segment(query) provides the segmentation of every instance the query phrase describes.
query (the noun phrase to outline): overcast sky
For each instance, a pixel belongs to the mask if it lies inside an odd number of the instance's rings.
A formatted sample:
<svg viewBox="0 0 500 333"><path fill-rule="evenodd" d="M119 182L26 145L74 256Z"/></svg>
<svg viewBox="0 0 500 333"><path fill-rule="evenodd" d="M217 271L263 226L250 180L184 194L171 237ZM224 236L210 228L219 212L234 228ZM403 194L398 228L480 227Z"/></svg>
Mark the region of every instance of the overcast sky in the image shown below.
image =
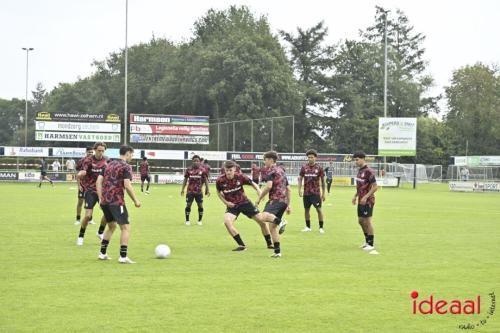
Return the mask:
<svg viewBox="0 0 500 333"><path fill-rule="evenodd" d="M427 50L425 57L429 63L428 72L435 78L436 86L432 93L439 93L449 82L453 70L468 64L479 62L500 64L500 1L428 0L413 1L369 0L347 1L319 1L225 0L200 1L190 0L173 1L161 0L129 0L129 45L148 41L154 35L179 42L191 38L193 23L207 12L208 8L224 9L233 4L249 6L253 13L267 15L273 32L279 30L294 31L297 27L308 28L323 19L329 29L328 42L334 43L346 38L357 38L359 29L365 28L374 22L375 6L379 5L392 10L398 8L404 11L417 32L421 32L427 37L424 46ZM26 54L21 47L34 47L29 57L29 88L33 90L36 83L41 82L49 91L60 82L73 82L92 73L93 69L91 64L94 59L103 60L109 53L123 48L125 41L125 0L2 0L0 4L0 98L24 98Z"/></svg>

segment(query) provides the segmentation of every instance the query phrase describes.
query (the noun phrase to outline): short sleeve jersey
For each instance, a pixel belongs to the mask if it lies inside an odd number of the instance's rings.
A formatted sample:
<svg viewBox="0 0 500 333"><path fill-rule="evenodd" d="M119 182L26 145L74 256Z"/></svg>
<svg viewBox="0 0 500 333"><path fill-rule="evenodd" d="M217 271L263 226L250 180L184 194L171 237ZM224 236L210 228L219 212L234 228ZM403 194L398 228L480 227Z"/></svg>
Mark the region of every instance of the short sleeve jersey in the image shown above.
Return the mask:
<svg viewBox="0 0 500 333"><path fill-rule="evenodd" d="M315 163L314 165L305 164L300 171L300 175L304 180L304 195L320 195L320 178L324 177L324 172L322 168L319 164Z"/></svg>
<svg viewBox="0 0 500 333"><path fill-rule="evenodd" d="M96 156L89 156L84 159L81 166L81 170L86 171L86 175L83 179L82 184L85 190L89 190L96 191L96 182L99 175L103 173L107 165L107 160L103 157L99 160L94 157Z"/></svg>
<svg viewBox="0 0 500 333"><path fill-rule="evenodd" d="M149 165L147 161L142 161L139 166L140 175L143 176L148 176L149 174Z"/></svg>
<svg viewBox="0 0 500 333"><path fill-rule="evenodd" d="M103 199L101 204L108 205L112 205L121 206L125 205L124 196L124 180L127 179L132 180L132 170L131 166L124 161L120 159L114 160L108 163L103 173L103 182L102 189Z"/></svg>
<svg viewBox="0 0 500 333"><path fill-rule="evenodd" d="M208 176L205 169L201 167L195 168L191 166L191 167L187 168L184 177L188 179L188 184L187 193L193 193L198 194L202 193L202 186L206 180L204 179L208 179Z"/></svg>
<svg viewBox="0 0 500 333"><path fill-rule="evenodd" d="M324 170L326 177L328 180L332 180L333 176L333 167L327 166Z"/></svg>
<svg viewBox="0 0 500 333"><path fill-rule="evenodd" d="M275 165L274 165L267 169L266 181L272 181L272 187L269 193L269 200L272 202L282 202L287 203L287 187L288 183L285 172L284 173L283 169Z"/></svg>
<svg viewBox="0 0 500 333"><path fill-rule="evenodd" d="M234 179L229 179L224 175L219 176L216 182L216 187L218 192L222 192L224 196L225 200L234 204L239 205L245 203L249 201L244 192L243 185L248 185L252 184L251 179L247 176L243 174L235 174Z"/></svg>
<svg viewBox="0 0 500 333"><path fill-rule="evenodd" d="M364 196L368 193L370 189L370 185L376 183L375 171L366 165L359 169L356 179L357 192L358 198L358 204L361 199ZM367 199L367 204L373 205L375 202L375 198L373 194Z"/></svg>

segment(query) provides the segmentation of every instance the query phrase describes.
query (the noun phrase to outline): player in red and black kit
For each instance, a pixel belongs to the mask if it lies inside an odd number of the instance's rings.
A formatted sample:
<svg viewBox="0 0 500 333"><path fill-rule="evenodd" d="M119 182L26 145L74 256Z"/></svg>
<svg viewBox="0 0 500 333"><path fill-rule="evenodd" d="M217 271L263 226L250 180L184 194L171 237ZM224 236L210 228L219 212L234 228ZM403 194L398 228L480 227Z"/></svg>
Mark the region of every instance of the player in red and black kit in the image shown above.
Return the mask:
<svg viewBox="0 0 500 333"><path fill-rule="evenodd" d="M290 204L290 193L288 187L288 182L283 168L275 164L278 157L277 153L273 151L270 151L265 153L263 157L265 165L267 168L267 174L265 179L263 179L266 183L256 202L256 206L258 206L262 199L269 193L269 200L266 204L263 212L259 214L259 219L265 222L269 223L270 231L274 247L274 253L272 257L277 258L281 257L280 238L278 227L280 224L284 213L286 210L290 214L289 202Z"/></svg>
<svg viewBox="0 0 500 333"><path fill-rule="evenodd" d="M125 204L124 195L124 188L137 207L142 206L135 194L131 184L132 178L132 167L128 164L132 159L134 150L131 146L120 146L120 158L112 161L108 163L105 169L98 177L96 184L98 196L105 220L108 224L108 228L104 234L101 243L101 250L98 259L103 260L108 260L112 259L107 255L107 248L110 240L116 228L117 223L120 227L121 231L120 242L120 256L117 262L125 264L133 264L135 262L128 258L127 254L130 231L128 216L128 212Z"/></svg>
<svg viewBox="0 0 500 333"><path fill-rule="evenodd" d="M357 190L352 200L352 204L355 205L357 200L358 206L357 211L358 217L358 221L363 231L365 238L365 244L361 246L363 250L370 251L370 254L378 254L374 246L374 232L372 222L372 216L375 203L375 198L374 194L378 188L375 176L375 171L368 167L365 160L366 156L364 152L356 152L353 156L356 165L359 169L356 179Z"/></svg>
<svg viewBox="0 0 500 333"><path fill-rule="evenodd" d="M77 179L78 189L78 199L76 209L76 220L75 225L78 225L82 222L80 220L81 216L81 212L84 200L84 192L85 190L83 186L83 182ZM78 173L82 168L83 161L84 161L86 157L89 157L93 155L93 147L90 146L86 148L86 155L79 160L78 161L75 168ZM93 224L92 217L91 217L89 221L89 223Z"/></svg>
<svg viewBox="0 0 500 333"><path fill-rule="evenodd" d="M305 217L306 227L301 231L306 232L311 232L310 219L310 208L312 204L315 207L318 214L319 224L319 233L325 233L323 228L324 222L321 206L323 201L325 201L325 187L324 172L321 166L316 163L317 153L315 150L311 149L306 152L308 163L301 168L298 179L298 186L299 196L303 197L303 202L305 210ZM302 179L304 179L304 192L302 189ZM320 180L321 182L321 192L320 189Z"/></svg>
<svg viewBox="0 0 500 333"><path fill-rule="evenodd" d="M82 164L81 169L77 175L77 179L82 182L82 184L85 190L84 194L85 206L85 215L82 221L78 239L77 240L77 245L83 245L86 228L93 214L94 205L99 201L96 188L96 183L98 176L102 173L106 166L107 162L104 156L104 153L106 149L106 144L102 142L97 142L94 146L94 155L92 156L86 157ZM97 235L101 240L106 224L106 222L103 216Z"/></svg>
<svg viewBox="0 0 500 333"><path fill-rule="evenodd" d="M139 168L141 179L141 192L144 192L144 182L147 181L147 185L145 194L149 194L149 188L151 180L149 169L149 165L147 159L147 157L143 157L143 161L140 164Z"/></svg>
<svg viewBox="0 0 500 333"><path fill-rule="evenodd" d="M268 226L264 222L259 219L259 210L249 200L245 194L243 185L251 185L260 196L260 188L247 176L240 173L236 173L236 163L228 160L225 164L225 174L218 177L216 184L217 192L220 199L227 207L224 217L224 223L229 233L239 246L232 251L243 251L247 248L238 231L233 224L241 212L248 217L255 220L260 226L268 248L273 248L271 237Z"/></svg>
<svg viewBox="0 0 500 333"><path fill-rule="evenodd" d="M205 195L210 196L208 181L208 175L205 168L201 167L200 162L201 158L197 155L192 156L192 166L186 169L184 176L184 180L181 191L181 196L184 196L186 184L188 184L186 199L185 218L185 224L189 226L190 222L189 218L193 201L196 200L199 216L197 224L202 226L202 219L204 211L203 204L203 193L202 189L205 184Z"/></svg>
<svg viewBox="0 0 500 333"><path fill-rule="evenodd" d="M261 170L257 165L258 164L252 163L251 168L251 177L253 182L257 184L259 184L259 178Z"/></svg>

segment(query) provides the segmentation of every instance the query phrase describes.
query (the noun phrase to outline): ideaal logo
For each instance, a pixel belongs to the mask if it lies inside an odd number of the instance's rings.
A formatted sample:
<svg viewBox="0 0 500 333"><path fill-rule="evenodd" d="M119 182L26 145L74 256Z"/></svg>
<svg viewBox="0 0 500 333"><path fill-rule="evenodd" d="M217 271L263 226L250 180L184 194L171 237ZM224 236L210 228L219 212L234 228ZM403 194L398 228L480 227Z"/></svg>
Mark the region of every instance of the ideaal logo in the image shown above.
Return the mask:
<svg viewBox="0 0 500 333"><path fill-rule="evenodd" d="M412 299L412 314L434 315L432 314L443 315L447 314L456 315L481 315L481 295L478 295L473 298L461 300L457 299L450 300L440 299L436 298L432 295L421 300L418 299L419 295L418 291L414 291L409 294ZM488 307L484 318L475 323L460 324L457 328L466 330L473 329L477 327L486 325L487 322L494 313L496 304L494 291L488 294L490 301L490 306Z"/></svg>

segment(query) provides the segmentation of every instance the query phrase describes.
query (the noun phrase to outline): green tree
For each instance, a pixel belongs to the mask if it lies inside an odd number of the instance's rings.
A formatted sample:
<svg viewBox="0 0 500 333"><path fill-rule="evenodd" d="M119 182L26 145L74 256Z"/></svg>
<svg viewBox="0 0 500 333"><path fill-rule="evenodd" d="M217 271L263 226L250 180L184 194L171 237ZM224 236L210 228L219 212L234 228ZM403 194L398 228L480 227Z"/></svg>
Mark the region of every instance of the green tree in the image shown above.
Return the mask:
<svg viewBox="0 0 500 333"><path fill-rule="evenodd" d="M450 126L460 139L462 148L459 153L465 154L466 141L469 147L468 154L473 155L500 154L500 73L498 69L479 63L472 66L466 66L454 71L450 86L445 88L449 111L446 116L446 123Z"/></svg>
<svg viewBox="0 0 500 333"><path fill-rule="evenodd" d="M314 26L305 30L297 28L297 35L280 30L280 34L290 47L290 61L295 72L299 85L302 99L301 104L301 116L298 131L305 140L305 147L324 143L317 130L320 128L319 124L325 112L329 110L330 102L326 93L327 73L332 69L334 46L325 45L325 38L328 33L328 29L322 20Z"/></svg>

